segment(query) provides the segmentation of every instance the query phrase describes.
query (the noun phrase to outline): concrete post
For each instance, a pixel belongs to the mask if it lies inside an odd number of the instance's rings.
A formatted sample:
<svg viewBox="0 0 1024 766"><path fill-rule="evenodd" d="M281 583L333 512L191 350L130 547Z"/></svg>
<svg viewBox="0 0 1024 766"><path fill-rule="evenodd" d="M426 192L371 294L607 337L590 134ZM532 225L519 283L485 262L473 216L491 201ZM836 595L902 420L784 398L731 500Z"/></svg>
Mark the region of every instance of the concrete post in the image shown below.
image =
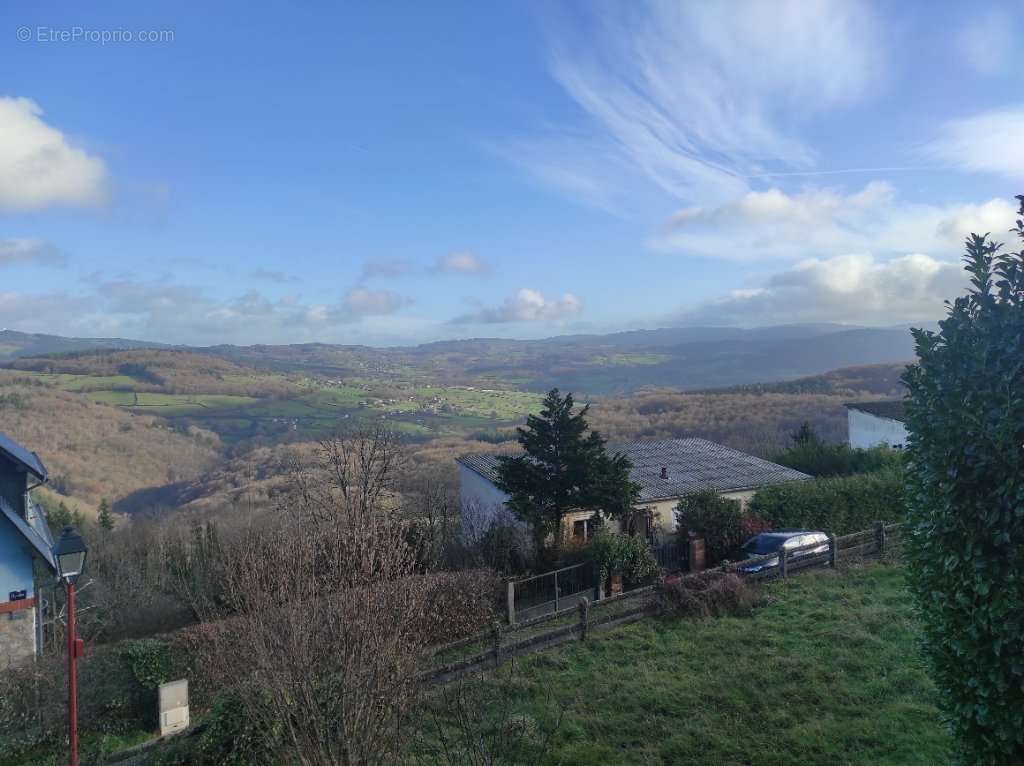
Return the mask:
<svg viewBox="0 0 1024 766"><path fill-rule="evenodd" d="M515 607L515 584L512 580L507 583L507 612L508 622L510 625L514 625L516 620Z"/></svg>
<svg viewBox="0 0 1024 766"><path fill-rule="evenodd" d="M788 578L788 551L784 546L780 549L779 560L780 574L782 578Z"/></svg>
<svg viewBox="0 0 1024 766"><path fill-rule="evenodd" d="M884 526L881 521L874 522L874 528L877 547L877 551L880 555L884 553L886 540L886 535Z"/></svg>
<svg viewBox="0 0 1024 766"><path fill-rule="evenodd" d="M578 602L579 621L580 627L580 640L584 642L587 638L589 619L590 600L584 597Z"/></svg>
<svg viewBox="0 0 1024 766"><path fill-rule="evenodd" d="M494 660L494 666L497 667L500 665L501 645L501 626L499 621L495 620L492 624L492 636Z"/></svg>
<svg viewBox="0 0 1024 766"><path fill-rule="evenodd" d="M687 542L689 547L688 564L688 568L691 573L703 571L706 566L706 548L704 538L694 535L690 535Z"/></svg>
<svg viewBox="0 0 1024 766"><path fill-rule="evenodd" d="M838 565L839 559L838 541L835 535L829 535L830 568L836 569Z"/></svg>

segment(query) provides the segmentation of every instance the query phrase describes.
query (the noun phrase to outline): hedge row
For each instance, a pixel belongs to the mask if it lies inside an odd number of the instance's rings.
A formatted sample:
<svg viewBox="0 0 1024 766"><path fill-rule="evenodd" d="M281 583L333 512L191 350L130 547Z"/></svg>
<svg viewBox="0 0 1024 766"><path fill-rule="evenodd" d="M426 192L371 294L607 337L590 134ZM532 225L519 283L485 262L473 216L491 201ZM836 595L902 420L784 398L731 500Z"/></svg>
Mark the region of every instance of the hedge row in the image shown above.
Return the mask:
<svg viewBox="0 0 1024 766"><path fill-rule="evenodd" d="M868 529L876 520L890 523L900 521L905 517L905 507L902 472L890 469L867 474L822 479L772 486L758 491L750 503L749 510L775 527L809 528L820 529L831 534L842 535Z"/></svg>

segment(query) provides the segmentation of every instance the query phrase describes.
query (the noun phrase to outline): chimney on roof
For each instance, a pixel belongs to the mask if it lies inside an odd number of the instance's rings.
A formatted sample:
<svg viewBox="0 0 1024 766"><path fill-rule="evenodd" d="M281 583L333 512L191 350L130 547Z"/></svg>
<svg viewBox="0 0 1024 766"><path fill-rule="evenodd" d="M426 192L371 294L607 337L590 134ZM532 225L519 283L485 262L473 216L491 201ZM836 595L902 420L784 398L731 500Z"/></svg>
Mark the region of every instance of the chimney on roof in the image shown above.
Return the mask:
<svg viewBox="0 0 1024 766"><path fill-rule="evenodd" d="M667 466L662 466L661 469L661 479L663 480L667 480L668 478L668 471Z"/></svg>

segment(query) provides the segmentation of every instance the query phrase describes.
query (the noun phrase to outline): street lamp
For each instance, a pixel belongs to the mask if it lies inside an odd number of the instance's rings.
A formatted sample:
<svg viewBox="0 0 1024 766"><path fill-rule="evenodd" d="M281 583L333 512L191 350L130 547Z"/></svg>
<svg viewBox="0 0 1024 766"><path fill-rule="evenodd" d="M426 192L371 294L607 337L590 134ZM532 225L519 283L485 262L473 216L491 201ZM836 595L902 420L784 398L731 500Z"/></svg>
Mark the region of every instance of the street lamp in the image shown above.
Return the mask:
<svg viewBox="0 0 1024 766"><path fill-rule="evenodd" d="M53 550L59 577L65 583L67 594L68 681L69 741L71 766L78 766L77 686L76 659L84 653L84 642L77 637L75 618L75 585L84 568L87 552L87 547L83 539L71 526L66 526Z"/></svg>

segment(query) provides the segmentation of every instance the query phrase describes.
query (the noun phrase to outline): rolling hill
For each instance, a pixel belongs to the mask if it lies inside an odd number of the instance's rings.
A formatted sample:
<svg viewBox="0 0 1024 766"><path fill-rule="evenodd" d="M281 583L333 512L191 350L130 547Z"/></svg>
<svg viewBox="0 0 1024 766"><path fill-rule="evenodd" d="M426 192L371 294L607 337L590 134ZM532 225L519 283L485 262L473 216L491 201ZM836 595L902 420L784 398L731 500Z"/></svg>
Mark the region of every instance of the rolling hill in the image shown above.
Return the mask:
<svg viewBox="0 0 1024 766"><path fill-rule="evenodd" d="M909 360L915 351L907 328L863 328L826 324L803 324L749 329L709 327L689 327L631 331L602 335L568 335L539 340L472 339L437 342L411 347L387 348L316 343L287 345L219 346L179 349L269 372L337 380L356 379L541 392L555 386L596 396L628 393L647 388L700 389L789 380L848 366ZM0 362L111 348L153 348L156 344L128 340L60 338L1 331L0 336Z"/></svg>

